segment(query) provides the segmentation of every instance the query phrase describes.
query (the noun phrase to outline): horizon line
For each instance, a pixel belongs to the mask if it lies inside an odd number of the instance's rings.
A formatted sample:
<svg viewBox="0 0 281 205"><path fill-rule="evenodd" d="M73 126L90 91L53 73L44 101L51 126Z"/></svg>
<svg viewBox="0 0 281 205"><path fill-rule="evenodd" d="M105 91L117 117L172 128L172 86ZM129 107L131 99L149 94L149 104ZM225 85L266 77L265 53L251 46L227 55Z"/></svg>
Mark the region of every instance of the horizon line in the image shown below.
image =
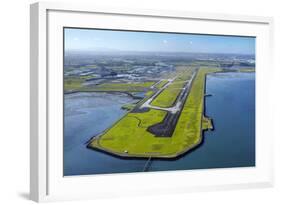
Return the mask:
<svg viewBox="0 0 281 205"><path fill-rule="evenodd" d="M224 54L241 55L255 55L255 53L230 53L212 52L197 52L179 51L144 51L138 50L140 51L134 50L116 50L112 49L112 50L109 49L108 51L104 50L100 50L82 49L64 49L64 52L88 52L105 53L111 53L109 54L115 53L117 54L118 52L122 53L127 52L127 53L131 52L136 53L171 53L169 54L174 53L193 54Z"/></svg>

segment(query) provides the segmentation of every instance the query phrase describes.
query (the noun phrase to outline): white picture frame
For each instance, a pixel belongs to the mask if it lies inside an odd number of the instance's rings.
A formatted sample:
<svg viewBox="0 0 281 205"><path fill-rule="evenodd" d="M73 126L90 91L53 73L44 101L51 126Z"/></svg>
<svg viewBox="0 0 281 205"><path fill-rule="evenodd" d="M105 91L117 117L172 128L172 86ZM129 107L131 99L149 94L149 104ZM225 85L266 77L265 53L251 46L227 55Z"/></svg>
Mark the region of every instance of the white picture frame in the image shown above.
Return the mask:
<svg viewBox="0 0 281 205"><path fill-rule="evenodd" d="M273 42L273 19L269 17L248 16L177 11L164 11L117 8L99 8L91 4L55 3L40 2L31 5L30 20L30 116L31 120L30 135L30 198L35 201L71 200L75 199L137 195L148 194L173 193L192 191L221 190L226 189L262 187L269 187L273 185L273 134L270 128L271 114L265 111L264 107L270 106L270 102L266 98L266 94L271 85L269 73L273 72L272 60ZM170 31L213 34L238 35L255 35L259 41L256 50L257 65L256 96L256 133L257 137L256 148L256 168L239 168L164 172L121 174L73 177L65 178L61 173L62 140L57 136L62 135L61 127L54 124L62 124L61 118L56 115L62 111L55 106L56 100L62 98L60 90L55 88L62 87L62 74L61 70L50 69L58 66L62 67L61 60L62 53L61 46L61 38L56 37L64 26L83 27L98 27L136 30L141 29L152 31ZM191 30L182 29L179 24L194 25ZM154 25L153 21L157 21L158 27ZM112 22L113 17L118 20Z"/></svg>

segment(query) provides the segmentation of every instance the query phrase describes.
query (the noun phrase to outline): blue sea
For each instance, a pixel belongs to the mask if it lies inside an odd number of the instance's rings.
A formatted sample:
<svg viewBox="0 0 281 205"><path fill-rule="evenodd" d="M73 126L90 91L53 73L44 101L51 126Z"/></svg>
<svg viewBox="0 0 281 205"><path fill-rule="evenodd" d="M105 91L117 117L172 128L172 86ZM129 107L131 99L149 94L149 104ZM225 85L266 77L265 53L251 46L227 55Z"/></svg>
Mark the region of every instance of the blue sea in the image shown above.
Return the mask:
<svg viewBox="0 0 281 205"><path fill-rule="evenodd" d="M186 170L193 169L225 168L238 167L248 167L255 166L255 73L215 73L207 76L206 83L206 93L212 95L205 98L205 114L213 119L215 130L204 132L203 141L199 146L179 158L171 160L153 160L148 171ZM125 111L121 109L122 105L135 102L132 98L124 94L88 93L74 93L65 95L64 114L64 176L116 173L141 172L146 164L146 159L124 159L86 148L87 141L93 136L98 134L110 126L124 115Z"/></svg>

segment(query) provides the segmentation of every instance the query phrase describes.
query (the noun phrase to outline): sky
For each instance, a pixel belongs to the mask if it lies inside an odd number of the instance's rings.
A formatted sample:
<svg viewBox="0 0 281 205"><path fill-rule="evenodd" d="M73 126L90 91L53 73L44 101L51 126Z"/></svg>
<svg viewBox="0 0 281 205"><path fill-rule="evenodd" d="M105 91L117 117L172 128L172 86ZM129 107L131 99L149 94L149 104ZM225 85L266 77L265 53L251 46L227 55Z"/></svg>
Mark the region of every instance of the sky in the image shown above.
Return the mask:
<svg viewBox="0 0 281 205"><path fill-rule="evenodd" d="M118 31L108 30L66 28L65 28L64 32L65 42L65 50L68 51L72 50L79 51L139 51L146 52L144 51L153 52L184 52L207 53L223 53L246 54L255 54L255 37L224 36L212 35L184 34L167 33L147 32Z"/></svg>

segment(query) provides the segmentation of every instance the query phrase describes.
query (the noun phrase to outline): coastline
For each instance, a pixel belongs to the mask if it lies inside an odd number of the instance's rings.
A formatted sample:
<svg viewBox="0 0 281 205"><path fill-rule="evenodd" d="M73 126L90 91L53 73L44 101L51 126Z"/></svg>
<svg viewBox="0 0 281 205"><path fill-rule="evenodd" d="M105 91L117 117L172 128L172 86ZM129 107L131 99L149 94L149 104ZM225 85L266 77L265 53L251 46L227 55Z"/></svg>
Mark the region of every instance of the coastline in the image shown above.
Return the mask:
<svg viewBox="0 0 281 205"><path fill-rule="evenodd" d="M203 91L203 95L202 110L200 128L200 136L197 143L193 144L185 149L179 152L171 154L166 153L168 154L158 156L139 154L130 154L122 152L114 151L108 149L103 147L99 144L99 138L110 129L117 123L125 117L129 112L120 119L109 128L107 129L103 132L96 136L93 136L88 142L87 148L97 150L108 153L112 155L127 158L145 158L166 159L174 159L180 157L185 154L197 147L203 142L204 134L204 132L210 130L214 130L213 120L205 115L205 110L206 84L207 75L212 74L210 73L205 73L204 76ZM204 117L211 121L212 127L211 129L207 129L207 130L203 129L202 124L203 117ZM194 81L192 81L191 88L192 88ZM184 103L185 105L187 98L188 100L188 95Z"/></svg>
<svg viewBox="0 0 281 205"><path fill-rule="evenodd" d="M65 95L73 94L78 93L101 93L116 94L116 93L119 94L125 94L134 99L140 99L140 100L144 98L135 95L130 92L122 91L101 91L81 90L82 91L78 90L74 91L74 90L72 91L65 91L64 94Z"/></svg>

